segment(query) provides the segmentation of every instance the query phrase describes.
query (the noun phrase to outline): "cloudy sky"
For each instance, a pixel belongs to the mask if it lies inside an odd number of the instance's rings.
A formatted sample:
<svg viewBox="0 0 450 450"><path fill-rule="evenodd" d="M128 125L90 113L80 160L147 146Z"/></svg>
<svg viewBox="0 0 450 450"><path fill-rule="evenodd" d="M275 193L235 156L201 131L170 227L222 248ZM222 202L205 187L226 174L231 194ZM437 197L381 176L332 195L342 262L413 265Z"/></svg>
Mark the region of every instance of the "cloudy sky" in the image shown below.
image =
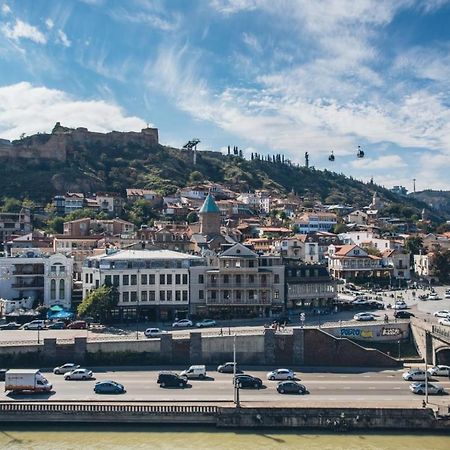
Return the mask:
<svg viewBox="0 0 450 450"><path fill-rule="evenodd" d="M85 126L93 130L138 130L148 123L159 128L161 143L179 147L192 137L200 138L202 149L221 150L229 144L243 148L246 154L281 152L296 162L303 163L304 152L309 151L311 164L318 168L325 168L390 187L399 183L411 190L414 177L418 189L450 189L450 0L58 0L0 0L0 138L14 139L23 134L50 131L56 121L68 126ZM366 159L356 159L358 144L366 151ZM327 161L330 150L337 156L334 164Z"/></svg>

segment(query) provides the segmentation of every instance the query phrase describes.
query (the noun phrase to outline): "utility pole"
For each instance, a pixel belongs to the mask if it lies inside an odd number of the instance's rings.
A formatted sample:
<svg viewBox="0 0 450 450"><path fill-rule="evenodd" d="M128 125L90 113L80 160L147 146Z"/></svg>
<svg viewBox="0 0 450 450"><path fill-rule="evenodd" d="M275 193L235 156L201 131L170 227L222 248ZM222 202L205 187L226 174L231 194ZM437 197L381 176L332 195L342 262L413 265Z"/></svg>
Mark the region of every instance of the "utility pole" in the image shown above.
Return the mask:
<svg viewBox="0 0 450 450"><path fill-rule="evenodd" d="M234 402L236 406L236 407L240 407L239 391L239 387L236 378L237 363L236 360L236 334L234 334L233 341L233 378L234 398Z"/></svg>
<svg viewBox="0 0 450 450"><path fill-rule="evenodd" d="M415 194L416 190L416 180L414 177L413 182L413 191Z"/></svg>

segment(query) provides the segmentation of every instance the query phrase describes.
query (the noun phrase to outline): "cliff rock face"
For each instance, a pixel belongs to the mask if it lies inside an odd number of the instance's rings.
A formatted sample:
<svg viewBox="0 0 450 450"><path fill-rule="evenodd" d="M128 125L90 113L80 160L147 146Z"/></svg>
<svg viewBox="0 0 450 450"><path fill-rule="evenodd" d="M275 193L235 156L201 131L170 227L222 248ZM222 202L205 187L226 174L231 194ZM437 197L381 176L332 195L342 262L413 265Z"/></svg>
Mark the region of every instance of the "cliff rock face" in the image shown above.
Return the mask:
<svg viewBox="0 0 450 450"><path fill-rule="evenodd" d="M158 129L154 128L146 128L138 132L120 132L114 131L107 133L92 132L85 128L79 128L73 129L61 126L59 121L53 129L51 134L38 134L11 142L0 138L0 159L9 158L15 159L19 158L30 159L37 161L42 160L50 160L64 162L68 159L75 153L77 148L83 147L88 143L96 142L103 146L125 146L130 144L142 147L150 146L158 144Z"/></svg>

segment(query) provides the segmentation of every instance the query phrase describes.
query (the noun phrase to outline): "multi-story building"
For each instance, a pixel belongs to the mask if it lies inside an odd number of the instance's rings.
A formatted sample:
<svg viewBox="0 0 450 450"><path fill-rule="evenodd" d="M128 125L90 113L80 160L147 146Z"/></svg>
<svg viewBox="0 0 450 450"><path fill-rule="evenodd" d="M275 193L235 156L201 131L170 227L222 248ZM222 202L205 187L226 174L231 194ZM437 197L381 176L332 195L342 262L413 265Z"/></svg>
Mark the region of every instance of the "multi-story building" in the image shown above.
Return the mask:
<svg viewBox="0 0 450 450"><path fill-rule="evenodd" d="M393 268L384 264L383 258L368 254L363 248L353 244L354 245L343 245L341 246L329 245L328 268L332 277L336 279L343 279L349 281L380 281L384 282L391 279L393 274Z"/></svg>
<svg viewBox="0 0 450 450"><path fill-rule="evenodd" d="M124 201L122 197L118 193L104 192L97 192L95 197L98 204L100 210L105 211L111 214L119 214L122 212Z"/></svg>
<svg viewBox="0 0 450 450"><path fill-rule="evenodd" d="M64 227L63 234L68 236L77 237L88 236L93 232L97 234L100 233L104 233L108 235L127 235L133 233L135 228L133 223L120 219L109 219L103 220L97 219L84 218L71 221L64 222Z"/></svg>
<svg viewBox="0 0 450 450"><path fill-rule="evenodd" d="M372 247L382 252L386 250L394 248L395 242L388 239L384 239L374 236L373 232L367 231L360 231L354 231L350 232L342 233L338 235L340 240L347 245L354 244L359 246Z"/></svg>
<svg viewBox="0 0 450 450"><path fill-rule="evenodd" d="M222 246L223 250L206 268L192 270L191 274L195 282L192 286L191 312L202 316L221 317L267 317L274 313L278 313L284 310L285 302L284 267L280 257L275 255L259 254L248 247L239 243Z"/></svg>
<svg viewBox="0 0 450 450"><path fill-rule="evenodd" d="M408 280L411 278L410 261L410 253L404 250L396 249L389 249L382 252L382 257L384 261L384 264L393 268L393 272L392 275L395 280Z"/></svg>
<svg viewBox="0 0 450 450"><path fill-rule="evenodd" d="M82 271L83 293L84 299L91 290L103 285L116 286L119 295L118 308L111 313L118 320L136 320L137 314L140 320L170 320L187 316L189 312L190 294L190 269L194 267L203 266L207 263L202 257L166 250L121 250L87 258L84 262Z"/></svg>
<svg viewBox="0 0 450 450"><path fill-rule="evenodd" d="M332 308L334 300L336 297L336 281L331 278L327 269L323 266L311 264L306 264L293 260L285 260L286 267L285 274L287 305L287 309L314 309L319 310Z"/></svg>
<svg viewBox="0 0 450 450"><path fill-rule="evenodd" d="M284 258L289 258L303 261L309 263L319 263L319 246L318 242L315 242L313 238L307 235L297 235L292 237L282 239L274 241L274 249Z"/></svg>
<svg viewBox="0 0 450 450"><path fill-rule="evenodd" d="M5 243L10 240L12 235L23 235L31 232L32 230L30 211L23 207L19 213L10 213L6 212L0 213L0 248Z"/></svg>
<svg viewBox="0 0 450 450"><path fill-rule="evenodd" d="M85 207L85 197L83 193L74 193L68 192L64 197L64 214L68 214L77 210L81 209Z"/></svg>
<svg viewBox="0 0 450 450"><path fill-rule="evenodd" d="M42 231L36 230L32 232L21 236L19 236L14 238L7 242L5 250L7 256L15 256L22 253L26 250L27 251L35 251L41 253L53 253L53 237L48 235Z"/></svg>
<svg viewBox="0 0 450 450"><path fill-rule="evenodd" d="M60 254L42 254L31 251L27 251L22 254L14 257L8 257L0 258L0 297L10 300L28 298L32 298L35 304L42 304L46 306L59 305L66 308L70 308L71 304L72 280L72 274L73 264L72 259Z"/></svg>
<svg viewBox="0 0 450 450"><path fill-rule="evenodd" d="M310 232L328 231L332 230L337 223L337 215L333 213L327 212L309 212L304 214L297 219L295 219L295 224L299 233L303 234L312 233Z"/></svg>

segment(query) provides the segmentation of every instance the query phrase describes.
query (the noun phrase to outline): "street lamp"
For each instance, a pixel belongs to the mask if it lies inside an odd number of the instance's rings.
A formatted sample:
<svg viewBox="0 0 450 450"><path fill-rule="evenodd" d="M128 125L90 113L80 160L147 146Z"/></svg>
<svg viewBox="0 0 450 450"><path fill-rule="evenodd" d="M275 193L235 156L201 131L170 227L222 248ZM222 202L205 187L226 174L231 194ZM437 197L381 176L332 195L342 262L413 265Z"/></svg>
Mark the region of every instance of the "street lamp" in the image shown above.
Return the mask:
<svg viewBox="0 0 450 450"><path fill-rule="evenodd" d="M429 333L425 332L425 404L428 404L428 347L427 342L428 334Z"/></svg>
<svg viewBox="0 0 450 450"><path fill-rule="evenodd" d="M236 406L236 407L240 407L239 390L239 386L236 379L236 371L237 367L236 356L236 334L234 334L233 341L233 377L234 397L234 402Z"/></svg>

